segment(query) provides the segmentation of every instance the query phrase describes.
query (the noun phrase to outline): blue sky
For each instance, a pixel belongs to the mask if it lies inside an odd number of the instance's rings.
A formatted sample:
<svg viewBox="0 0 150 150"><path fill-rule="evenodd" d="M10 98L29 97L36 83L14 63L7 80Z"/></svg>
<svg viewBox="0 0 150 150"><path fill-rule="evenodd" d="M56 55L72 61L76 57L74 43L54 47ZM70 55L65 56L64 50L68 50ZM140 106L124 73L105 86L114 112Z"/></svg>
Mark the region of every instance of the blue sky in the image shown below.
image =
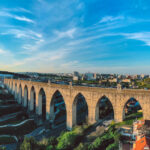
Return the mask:
<svg viewBox="0 0 150 150"><path fill-rule="evenodd" d="M18 72L22 71L51 72L71 72L76 70L82 72L114 73L133 74L141 73L150 74L150 0L67 0L0 0L0 70L5 70Z"/></svg>

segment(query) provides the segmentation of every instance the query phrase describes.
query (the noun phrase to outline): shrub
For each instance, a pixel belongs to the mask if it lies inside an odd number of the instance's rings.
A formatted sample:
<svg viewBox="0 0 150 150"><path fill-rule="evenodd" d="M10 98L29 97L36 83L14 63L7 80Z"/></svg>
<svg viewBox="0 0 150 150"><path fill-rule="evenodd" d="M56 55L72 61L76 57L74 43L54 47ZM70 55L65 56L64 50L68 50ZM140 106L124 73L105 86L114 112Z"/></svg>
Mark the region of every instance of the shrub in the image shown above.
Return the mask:
<svg viewBox="0 0 150 150"><path fill-rule="evenodd" d="M115 125L115 121L113 120L112 119L111 125Z"/></svg>
<svg viewBox="0 0 150 150"><path fill-rule="evenodd" d="M20 147L20 150L45 150L46 149L45 145L41 145L37 143L35 139L32 137L28 138L25 138L23 142Z"/></svg>
<svg viewBox="0 0 150 150"><path fill-rule="evenodd" d="M75 127L74 127L72 131L68 132L62 132L60 136L57 138L58 144L56 148L59 149L63 150L68 149L73 149L73 147L75 147L81 140L81 139L83 136L85 129L87 129L87 126L77 126Z"/></svg>
<svg viewBox="0 0 150 150"><path fill-rule="evenodd" d="M34 138L32 137L30 138L25 138L23 142L20 147L20 150L33 150L36 146L37 143L36 142Z"/></svg>
<svg viewBox="0 0 150 150"><path fill-rule="evenodd" d="M114 143L110 145L105 149L108 150L119 150L119 146L118 143Z"/></svg>
<svg viewBox="0 0 150 150"><path fill-rule="evenodd" d="M39 145L43 145L47 146L48 144L48 139L44 138L42 140L38 142Z"/></svg>
<svg viewBox="0 0 150 150"><path fill-rule="evenodd" d="M81 143L73 150L87 150L88 149L88 145L85 144L85 145L82 143Z"/></svg>
<svg viewBox="0 0 150 150"><path fill-rule="evenodd" d="M118 133L115 128L115 125L111 125L106 133L105 133L99 137L95 139L95 141L90 145L88 147L89 150L99 150L97 149L105 150L108 145L111 144L116 140L116 142L118 138L118 134L116 133Z"/></svg>
<svg viewBox="0 0 150 150"><path fill-rule="evenodd" d="M49 145L46 149L47 150L56 150L56 149L53 145Z"/></svg>
<svg viewBox="0 0 150 150"><path fill-rule="evenodd" d="M77 136L72 130L71 132L67 132L62 135L58 138L58 142L57 149L62 150L70 149L74 147L76 138L77 138Z"/></svg>
<svg viewBox="0 0 150 150"><path fill-rule="evenodd" d="M89 145L88 149L91 150L100 150L98 149L104 150L109 144L114 142L113 138L112 137L107 135L106 137L104 134L104 136L96 138L96 140L90 145Z"/></svg>
<svg viewBox="0 0 150 150"><path fill-rule="evenodd" d="M51 136L48 140L48 145L56 146L58 142L56 138L52 136L52 138Z"/></svg>
<svg viewBox="0 0 150 150"><path fill-rule="evenodd" d="M6 147L0 147L0 150L6 150Z"/></svg>

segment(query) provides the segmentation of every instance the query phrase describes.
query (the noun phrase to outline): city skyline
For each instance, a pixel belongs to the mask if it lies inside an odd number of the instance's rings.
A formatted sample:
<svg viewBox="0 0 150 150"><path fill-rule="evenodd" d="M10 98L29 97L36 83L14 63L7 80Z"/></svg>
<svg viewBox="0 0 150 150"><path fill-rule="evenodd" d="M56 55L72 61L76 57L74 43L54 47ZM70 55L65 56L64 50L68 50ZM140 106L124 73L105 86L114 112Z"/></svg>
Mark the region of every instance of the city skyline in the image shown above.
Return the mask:
<svg viewBox="0 0 150 150"><path fill-rule="evenodd" d="M116 73L129 74L150 74L150 58L149 60L150 52L150 13L149 15L150 7L150 2L139 0L129 0L125 1L119 0L115 1L107 0L88 0L84 1L78 0L51 1L45 0L1 0L0 5L0 65L0 70L5 70L17 72L65 72L72 72L75 70L82 72Z"/></svg>

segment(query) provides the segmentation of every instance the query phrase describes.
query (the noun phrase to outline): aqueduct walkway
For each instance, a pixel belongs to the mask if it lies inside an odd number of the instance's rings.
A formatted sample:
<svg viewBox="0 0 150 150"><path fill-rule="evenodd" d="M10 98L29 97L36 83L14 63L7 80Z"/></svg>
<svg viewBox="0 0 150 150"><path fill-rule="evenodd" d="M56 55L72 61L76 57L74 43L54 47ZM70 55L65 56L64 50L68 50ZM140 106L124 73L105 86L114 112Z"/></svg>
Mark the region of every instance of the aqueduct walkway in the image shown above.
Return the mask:
<svg viewBox="0 0 150 150"><path fill-rule="evenodd" d="M37 82L22 80L9 79L5 79L4 82L5 84L8 88L15 96L16 100L20 103L21 103L23 99L23 105L26 106L27 104L27 99L29 102L29 107L28 109L32 111L33 109L33 92L34 90L36 99L35 101L36 105L36 113L41 116L42 110L42 97L40 93L40 92L42 88L45 93L46 99L46 119L48 120L53 117L54 112L54 108L52 100L52 98L55 92L58 91L62 94L65 103L66 109L67 121L66 119L67 128L70 129L75 125L76 125L76 98L78 94L82 94L84 97L87 103L88 109L88 122L90 123L94 123L98 121L99 115L99 105L98 107L99 102L103 96L106 96L110 101L113 107L114 113L114 121L119 122L123 121L124 111L124 107L127 101L131 98L135 98L140 104L142 108L143 114L143 118L146 120L150 120L150 90L136 89L120 89L106 88L90 87L86 87L67 85L63 85L48 83Z"/></svg>

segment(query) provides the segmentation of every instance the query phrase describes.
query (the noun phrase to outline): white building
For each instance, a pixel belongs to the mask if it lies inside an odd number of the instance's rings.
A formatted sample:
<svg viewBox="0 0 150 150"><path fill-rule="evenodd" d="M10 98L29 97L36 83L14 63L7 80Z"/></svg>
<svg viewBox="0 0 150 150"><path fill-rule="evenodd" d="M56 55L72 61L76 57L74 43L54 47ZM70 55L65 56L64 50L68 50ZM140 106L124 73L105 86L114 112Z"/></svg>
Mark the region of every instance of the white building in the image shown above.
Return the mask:
<svg viewBox="0 0 150 150"><path fill-rule="evenodd" d="M76 81L80 80L79 79L79 77L77 76L73 76L73 80Z"/></svg>

